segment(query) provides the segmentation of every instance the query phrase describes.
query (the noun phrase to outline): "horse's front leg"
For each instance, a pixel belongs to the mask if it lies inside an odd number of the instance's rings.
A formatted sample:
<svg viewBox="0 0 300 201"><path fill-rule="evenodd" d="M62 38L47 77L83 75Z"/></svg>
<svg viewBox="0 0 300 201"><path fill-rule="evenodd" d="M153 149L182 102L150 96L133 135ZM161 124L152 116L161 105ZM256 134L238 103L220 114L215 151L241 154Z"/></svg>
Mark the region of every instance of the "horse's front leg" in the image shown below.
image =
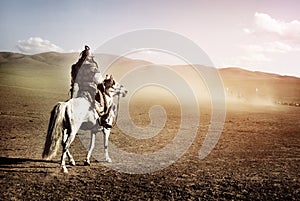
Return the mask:
<svg viewBox="0 0 300 201"><path fill-rule="evenodd" d="M95 145L95 141L96 133L92 131L91 132L91 138L90 145L86 159L84 163L84 165L90 166L90 158Z"/></svg>
<svg viewBox="0 0 300 201"><path fill-rule="evenodd" d="M108 150L108 145L109 137L111 129L109 127L108 129L104 128L103 130L104 136L104 149L105 157L105 161L110 163L111 162L112 162L111 158L109 157Z"/></svg>

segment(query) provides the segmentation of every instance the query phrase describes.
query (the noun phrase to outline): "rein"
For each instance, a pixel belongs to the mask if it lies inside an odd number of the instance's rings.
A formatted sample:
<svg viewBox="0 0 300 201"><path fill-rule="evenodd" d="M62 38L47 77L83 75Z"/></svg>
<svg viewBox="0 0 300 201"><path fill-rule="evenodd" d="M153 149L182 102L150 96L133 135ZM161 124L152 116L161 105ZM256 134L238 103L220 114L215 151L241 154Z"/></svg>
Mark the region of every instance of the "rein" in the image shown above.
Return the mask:
<svg viewBox="0 0 300 201"><path fill-rule="evenodd" d="M116 125L118 117L119 109L120 98L120 94L118 94L118 102L117 100L118 104L117 102L117 107L115 119L114 124L111 126L114 127Z"/></svg>
<svg viewBox="0 0 300 201"><path fill-rule="evenodd" d="M119 112L120 98L120 92L118 92L117 95L118 96L117 105L116 113L114 122L111 126L112 128L115 127L115 126L117 122ZM108 118L110 111L111 113L112 106L111 106L106 110L104 111L108 111L103 115L106 116L108 116L104 118ZM100 92L101 93L102 93L104 97L105 95L103 94L106 94L104 88L103 89L99 88L97 88ZM106 98L104 98L104 103L105 101L104 105L106 106ZM100 122L99 125L101 126ZM102 87L104 86L102 85L101 85Z"/></svg>

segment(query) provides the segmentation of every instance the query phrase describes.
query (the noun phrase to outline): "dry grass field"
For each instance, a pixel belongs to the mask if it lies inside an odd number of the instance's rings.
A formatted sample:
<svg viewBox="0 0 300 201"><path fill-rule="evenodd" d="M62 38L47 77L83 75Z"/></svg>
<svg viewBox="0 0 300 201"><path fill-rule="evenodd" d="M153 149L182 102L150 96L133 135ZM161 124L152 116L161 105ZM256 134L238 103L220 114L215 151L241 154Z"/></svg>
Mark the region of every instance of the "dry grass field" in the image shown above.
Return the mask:
<svg viewBox="0 0 300 201"><path fill-rule="evenodd" d="M69 77L70 66L78 57L74 54L47 53L31 56L9 53L0 53L0 175L0 200L165 200L300 200L300 107L296 107L300 100L300 78L255 72L232 68L220 70L227 96L225 125L221 136L215 148L205 159L200 160L199 152L210 124L211 106L204 101L200 101L200 119L198 133L193 143L182 157L170 166L159 171L147 174L127 174L110 169L104 162L92 160L92 166L82 166L87 152L78 137L70 148L78 166L69 167L69 174L60 173L60 153L50 162L41 158L50 112L56 102L68 99ZM180 113L179 103L172 99L146 98L135 97L130 104L130 111L132 119L137 125L142 126L149 124L148 109L155 103L163 106L168 116L165 127L156 137L140 140L128 136L116 127L112 129L110 140L117 146L129 152L143 153L156 151L171 142L179 129ZM129 69L131 64L140 66L140 62L124 59L121 64L115 64ZM186 78L190 78L193 73L173 67ZM194 79L188 79L191 84L202 82Z"/></svg>

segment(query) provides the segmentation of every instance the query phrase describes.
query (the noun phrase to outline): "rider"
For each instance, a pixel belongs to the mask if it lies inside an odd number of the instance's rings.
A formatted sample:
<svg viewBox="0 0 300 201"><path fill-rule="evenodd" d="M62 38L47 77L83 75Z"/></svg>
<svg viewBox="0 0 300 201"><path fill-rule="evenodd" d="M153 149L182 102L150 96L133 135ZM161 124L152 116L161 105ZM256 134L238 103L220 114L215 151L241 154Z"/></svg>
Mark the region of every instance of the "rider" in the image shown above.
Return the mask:
<svg viewBox="0 0 300 201"><path fill-rule="evenodd" d="M106 128L111 128L111 126L107 123L105 117L108 115L105 115L108 111L105 110L107 107L105 99L104 91L98 90L97 85L102 82L103 79L97 64L94 60L93 56L90 51L90 48L86 45L84 50L80 53L81 58L77 62L77 63L72 65L71 76L71 98L75 98L79 96L85 96L89 98L95 108L96 112L98 113L100 124Z"/></svg>
<svg viewBox="0 0 300 201"><path fill-rule="evenodd" d="M77 64L73 64L71 70L71 86L70 90L72 99L75 95L76 98L77 94L73 94L78 92L78 82L76 82L77 75L84 62L88 62L91 61L98 67L97 63L93 60L93 57L90 51L89 45L88 47L86 44L85 49L80 54L81 57L79 59L76 63Z"/></svg>

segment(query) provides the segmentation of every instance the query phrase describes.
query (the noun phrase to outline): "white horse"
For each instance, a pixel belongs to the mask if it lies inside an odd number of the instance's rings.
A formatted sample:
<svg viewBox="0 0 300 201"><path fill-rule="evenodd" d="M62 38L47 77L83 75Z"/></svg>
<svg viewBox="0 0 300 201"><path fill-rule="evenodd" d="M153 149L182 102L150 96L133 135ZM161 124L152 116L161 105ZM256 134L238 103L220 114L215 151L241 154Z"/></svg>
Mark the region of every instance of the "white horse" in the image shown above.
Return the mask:
<svg viewBox="0 0 300 201"><path fill-rule="evenodd" d="M69 148L75 137L79 129L91 131L91 142L85 163L85 165L90 165L90 159L94 146L96 133L102 130L104 135L104 144L105 162L111 162L108 152L108 140L111 128L100 126L99 116L95 110L94 103L94 97L89 92L85 92L81 97L73 98L65 102L60 102L55 105L51 113L43 154L43 158L50 159L56 155L60 143L61 141L63 149L61 159L61 166L64 173L68 172L65 162L66 157L68 156L71 165L75 166L75 161L70 153ZM103 82L103 84L106 88L105 98L108 106L108 110L106 120L107 124L112 125L115 116L116 106L113 102L113 96L120 96L124 97L128 91L123 86L113 80L112 75L110 78L106 78ZM109 81L106 83L114 83L109 86L105 86L106 81Z"/></svg>

